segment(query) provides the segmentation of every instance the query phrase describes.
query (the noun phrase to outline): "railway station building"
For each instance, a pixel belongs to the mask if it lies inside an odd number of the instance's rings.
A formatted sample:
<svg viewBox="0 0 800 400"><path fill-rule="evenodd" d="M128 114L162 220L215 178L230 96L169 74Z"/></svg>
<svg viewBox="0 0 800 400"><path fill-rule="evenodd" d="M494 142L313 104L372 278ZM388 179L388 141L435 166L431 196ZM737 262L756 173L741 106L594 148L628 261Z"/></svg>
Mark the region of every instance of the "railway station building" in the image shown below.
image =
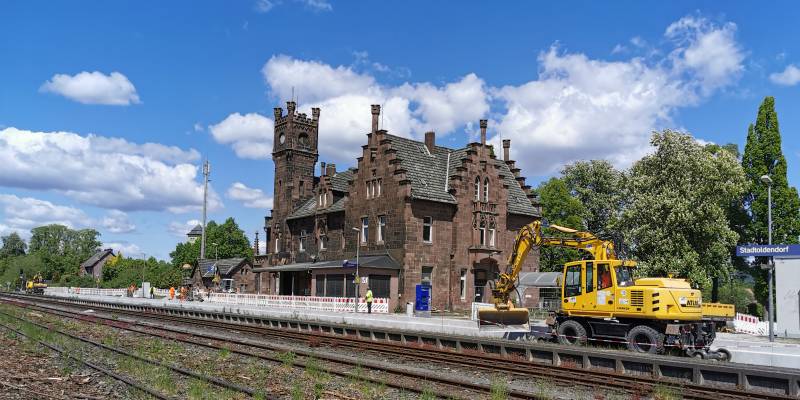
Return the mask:
<svg viewBox="0 0 800 400"><path fill-rule="evenodd" d="M509 156L510 140L503 140L502 159L486 141L487 120L480 120L480 141L457 149L437 145L435 132L427 132L421 142L379 129L380 105L371 106L372 129L368 132L354 168L340 170L332 163L319 162L318 131L321 121L319 108L313 108L311 117L297 112L295 102L288 102L286 109L274 108L274 200L271 215L264 218L268 254L257 255L254 268L260 293L304 296L355 297L355 263L358 250L361 297L369 286L376 297L390 298L390 311L414 301L416 284L431 284L433 308L445 310L467 310L473 301L488 302L492 293L488 283L504 270L518 229L540 217L540 208L532 191ZM538 252L533 250L522 271L537 271ZM538 300L534 289L522 296L527 305L534 305Z"/></svg>

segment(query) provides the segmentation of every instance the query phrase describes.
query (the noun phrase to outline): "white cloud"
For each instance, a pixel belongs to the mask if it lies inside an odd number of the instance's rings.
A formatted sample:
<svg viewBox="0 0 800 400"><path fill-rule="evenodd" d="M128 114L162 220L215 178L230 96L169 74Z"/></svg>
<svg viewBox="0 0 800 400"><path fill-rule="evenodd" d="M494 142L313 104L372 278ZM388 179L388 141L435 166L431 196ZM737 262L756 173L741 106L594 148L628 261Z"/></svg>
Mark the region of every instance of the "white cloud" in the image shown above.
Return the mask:
<svg viewBox="0 0 800 400"><path fill-rule="evenodd" d="M201 223L198 219L192 219L185 222L178 222L176 221L170 222L167 228L169 232L178 237L185 239L188 232L189 232L197 225Z"/></svg>
<svg viewBox="0 0 800 400"><path fill-rule="evenodd" d="M127 214L118 210L111 210L101 221L102 226L111 233L127 233L132 232L137 228L129 219Z"/></svg>
<svg viewBox="0 0 800 400"><path fill-rule="evenodd" d="M257 0L254 6L255 11L256 11L260 13L266 13L272 10L279 2L268 0Z"/></svg>
<svg viewBox="0 0 800 400"><path fill-rule="evenodd" d="M274 95L282 99L290 99L293 92L301 101L300 108L309 114L312 107L321 107L319 148L322 155L331 160L352 163L354 158L360 154L360 146L365 143L365 134L369 132L371 122L370 104L382 104L381 127L397 135L421 138L426 130L435 130L440 137L449 134L468 123L477 121L489 111L488 96L484 81L474 74L469 74L457 81L438 86L426 82L418 83L407 83L397 86L386 86L378 84L373 76L359 72L351 67L341 66L334 67L317 61L298 60L284 55L271 57L262 70L265 81ZM357 59L367 55L356 53Z"/></svg>
<svg viewBox="0 0 800 400"><path fill-rule="evenodd" d="M500 139L512 139L511 151L526 175L545 175L557 172L565 164L584 159L606 159L621 167L627 166L649 151L650 131L671 125L671 115L681 108L695 105L714 91L734 82L742 70L743 52L733 40L734 24L717 27L702 19L685 18L669 27L666 34L677 46L666 59L650 61L638 57L616 62L592 59L581 53L563 53L554 47L539 55L540 72L537 79L518 86L507 86L494 90L495 99L505 103L506 110L499 118L499 134L491 138L496 147L500 149ZM643 40L632 41L638 47L646 45ZM706 58L703 51L715 56Z"/></svg>
<svg viewBox="0 0 800 400"><path fill-rule="evenodd" d="M325 0L300 0L306 7L314 11L332 11L333 8L329 1Z"/></svg>
<svg viewBox="0 0 800 400"><path fill-rule="evenodd" d="M273 198L265 195L261 189L250 188L240 182L235 182L227 189L227 195L229 198L243 202L244 206L250 208L270 209L273 205Z"/></svg>
<svg viewBox="0 0 800 400"><path fill-rule="evenodd" d="M741 75L744 68L742 63L745 57L744 52L734 38L737 28L736 24L728 22L719 27L704 18L687 16L669 25L665 32L665 37L674 41L678 46L672 53L670 58L674 63L674 67L676 71L684 70L693 76L690 78L697 80L703 92L707 94L716 89L726 86Z"/></svg>
<svg viewBox="0 0 800 400"><path fill-rule="evenodd" d="M333 6L328 0L294 0L294 3L302 4L305 8L314 12L318 12L333 11ZM254 5L254 10L259 13L268 13L276 7L285 3L281 0L257 0Z"/></svg>
<svg viewBox="0 0 800 400"><path fill-rule="evenodd" d="M205 129L203 125L198 122L193 125L193 130L196 132L203 132Z"/></svg>
<svg viewBox="0 0 800 400"><path fill-rule="evenodd" d="M20 229L29 230L34 227L51 224L60 224L72 228L78 228L91 226L93 221L81 210L73 207L57 205L47 201L29 197L20 197L13 195L2 194L0 197L0 203L5 219L6 226L15 229Z"/></svg>
<svg viewBox="0 0 800 400"><path fill-rule="evenodd" d="M616 44L611 53L613 54L617 54L624 53L628 51L627 47L620 44Z"/></svg>
<svg viewBox="0 0 800 400"><path fill-rule="evenodd" d="M97 71L91 72L84 71L72 76L64 74L57 74L47 81L40 87L40 91L55 93L84 104L127 105L140 103L139 97L134 86L125 75L118 72L112 72L109 76Z"/></svg>
<svg viewBox="0 0 800 400"><path fill-rule="evenodd" d="M789 86L793 86L800 82L800 68L790 63L782 72L778 73L774 73L770 74L769 79L774 83L780 85Z"/></svg>
<svg viewBox="0 0 800 400"><path fill-rule="evenodd" d="M137 245L133 243L122 241L124 242L110 242L104 243L102 247L106 249L110 248L114 250L115 254L121 253L124 257L129 258L140 258L143 256L143 252L141 248Z"/></svg>
<svg viewBox="0 0 800 400"><path fill-rule="evenodd" d="M223 144L230 144L238 157L249 159L266 159L271 157L273 132L273 120L256 113L250 113L243 115L239 113L233 113L217 124L209 126L209 130L216 142Z"/></svg>
<svg viewBox="0 0 800 400"><path fill-rule="evenodd" d="M5 166L0 178L0 186L39 190L52 190L66 195L83 203L100 207L125 211L144 210L182 212L200 209L202 205L203 187L198 181L198 167L186 162L197 159L198 155L195 150L185 151L178 148L149 143L142 145L134 144L118 138L109 138L92 135L84 136L69 132L34 132L11 127L0 131L0 165ZM212 188L209 192L209 207L214 210L223 206L219 198Z"/></svg>

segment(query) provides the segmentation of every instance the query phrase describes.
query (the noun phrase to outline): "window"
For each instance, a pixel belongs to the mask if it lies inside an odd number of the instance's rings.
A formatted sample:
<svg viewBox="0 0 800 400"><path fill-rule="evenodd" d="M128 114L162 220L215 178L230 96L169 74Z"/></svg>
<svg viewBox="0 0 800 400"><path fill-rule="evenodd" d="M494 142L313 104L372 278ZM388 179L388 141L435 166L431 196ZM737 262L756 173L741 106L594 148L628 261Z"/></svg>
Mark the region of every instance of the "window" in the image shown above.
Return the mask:
<svg viewBox="0 0 800 400"><path fill-rule="evenodd" d="M326 276L325 291L325 297L344 297L344 275L340 274L330 274Z"/></svg>
<svg viewBox="0 0 800 400"><path fill-rule="evenodd" d="M422 238L424 242L432 243L432 217L423 217L423 227Z"/></svg>
<svg viewBox="0 0 800 400"><path fill-rule="evenodd" d="M633 285L634 284L632 268L628 266L620 266L616 267L615 266L616 274L617 285L621 287Z"/></svg>
<svg viewBox="0 0 800 400"><path fill-rule="evenodd" d="M321 208L323 205L323 194L320 194L318 197L318 204Z"/></svg>
<svg viewBox="0 0 800 400"><path fill-rule="evenodd" d="M349 274L351 275L344 275L345 283L345 297L350 298L352 298L356 296L356 291L355 278L354 274Z"/></svg>
<svg viewBox="0 0 800 400"><path fill-rule="evenodd" d="M611 272L608 264L598 264L597 270L598 274L597 279L597 289L600 290L611 287L612 280L611 277Z"/></svg>
<svg viewBox="0 0 800 400"><path fill-rule="evenodd" d="M372 291L375 298L390 298L390 275L369 275L369 287Z"/></svg>
<svg viewBox="0 0 800 400"><path fill-rule="evenodd" d="M487 233L486 228L486 224L485 222L481 222L479 228L479 244L483 246L485 246L487 242L487 239L486 235Z"/></svg>
<svg viewBox="0 0 800 400"><path fill-rule="evenodd" d="M489 198L489 182L488 177L484 179L483 194L483 198L484 202L488 202L489 201L488 196Z"/></svg>
<svg viewBox="0 0 800 400"><path fill-rule="evenodd" d="M592 262L587 262L586 265L586 293L590 293L594 291L594 267Z"/></svg>
<svg viewBox="0 0 800 400"><path fill-rule="evenodd" d="M327 242L328 240L327 235L320 235L319 240L319 250L325 250L327 247Z"/></svg>
<svg viewBox="0 0 800 400"><path fill-rule="evenodd" d="M383 242L384 240L386 221L386 216L378 216L377 242Z"/></svg>
<svg viewBox="0 0 800 400"><path fill-rule="evenodd" d="M377 195L375 196L379 196L381 195L382 185L382 179L378 179L377 182Z"/></svg>
<svg viewBox="0 0 800 400"><path fill-rule="evenodd" d="M275 243L275 252L278 253L279 251L279 240L276 236Z"/></svg>
<svg viewBox="0 0 800 400"><path fill-rule="evenodd" d="M305 181L301 180L299 182L299 191L301 194L301 196L304 188L304 182Z"/></svg>
<svg viewBox="0 0 800 400"><path fill-rule="evenodd" d="M480 178L478 177L475 178L474 189L474 199L475 201L479 201L480 199Z"/></svg>
<svg viewBox="0 0 800 400"><path fill-rule="evenodd" d="M367 198L372 198L374 193L373 190L374 190L372 181L368 181L367 184Z"/></svg>
<svg viewBox="0 0 800 400"><path fill-rule="evenodd" d="M467 270L465 269L461 269L460 278L460 297L462 300L466 299L466 278Z"/></svg>
<svg viewBox="0 0 800 400"><path fill-rule="evenodd" d="M488 246L493 247L495 246L495 228L494 230L493 228L488 230Z"/></svg>
<svg viewBox="0 0 800 400"><path fill-rule="evenodd" d="M361 221L362 227L361 225L360 240L361 244L365 244L367 243L368 233L368 217L363 217L362 219L361 217Z"/></svg>
<svg viewBox="0 0 800 400"><path fill-rule="evenodd" d="M301 230L300 234L299 243L299 251L304 253L305 249L305 243L307 238L307 234L306 230Z"/></svg>
<svg viewBox="0 0 800 400"><path fill-rule="evenodd" d="M315 276L315 295L318 297L324 297L325 295L325 276L324 274L320 274Z"/></svg>
<svg viewBox="0 0 800 400"><path fill-rule="evenodd" d="M422 267L421 279L421 283L424 284L428 284L426 285L432 286L432 275L433 267Z"/></svg>
<svg viewBox="0 0 800 400"><path fill-rule="evenodd" d="M566 273L566 277L564 285L564 297L570 297L580 295L581 291L581 265L573 265L568 267Z"/></svg>

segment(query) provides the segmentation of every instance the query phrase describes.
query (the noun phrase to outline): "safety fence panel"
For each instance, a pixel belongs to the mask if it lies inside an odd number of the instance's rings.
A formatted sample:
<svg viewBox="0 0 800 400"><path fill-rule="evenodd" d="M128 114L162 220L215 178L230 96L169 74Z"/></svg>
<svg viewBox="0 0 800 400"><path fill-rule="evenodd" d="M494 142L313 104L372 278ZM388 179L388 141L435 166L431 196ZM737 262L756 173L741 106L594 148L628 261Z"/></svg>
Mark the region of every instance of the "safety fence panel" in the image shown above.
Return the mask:
<svg viewBox="0 0 800 400"><path fill-rule="evenodd" d="M763 336L767 336L769 331L769 323L766 321L761 321L758 317L741 313L736 313L735 319L733 321L734 332ZM774 330L777 331L777 324L773 323Z"/></svg>
<svg viewBox="0 0 800 400"><path fill-rule="evenodd" d="M74 294L83 295L106 296L125 296L127 292L127 289L106 289L92 288L70 287L49 287L45 289L45 294Z"/></svg>
<svg viewBox="0 0 800 400"><path fill-rule="evenodd" d="M240 294L228 293L209 293L205 299L210 302L229 304L259 306L279 308L288 308L323 311L346 312L350 312L354 311L355 305L355 298L297 296L275 295ZM372 312L379 313L389 313L389 298L373 298ZM364 298L360 298L358 304L358 312L367 312L367 305Z"/></svg>

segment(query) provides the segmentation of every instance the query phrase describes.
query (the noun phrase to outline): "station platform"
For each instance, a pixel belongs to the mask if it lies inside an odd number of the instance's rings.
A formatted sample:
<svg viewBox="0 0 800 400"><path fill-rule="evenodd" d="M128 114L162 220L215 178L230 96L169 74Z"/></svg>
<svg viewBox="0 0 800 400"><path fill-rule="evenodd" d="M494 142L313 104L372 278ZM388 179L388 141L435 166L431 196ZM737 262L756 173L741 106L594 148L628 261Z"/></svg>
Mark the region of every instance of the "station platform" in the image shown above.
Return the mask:
<svg viewBox="0 0 800 400"><path fill-rule="evenodd" d="M322 322L362 327L392 329L413 332L456 335L516 340L525 334L517 332L509 332L501 328L479 328L476 322L469 319L440 316L422 317L408 316L404 314L389 314L322 311L287 308L275 308L207 302L193 302L177 300L67 294L63 293L48 294L53 297L78 299L120 304L137 304L170 308L191 311L224 312L245 315L287 319L309 322ZM792 339L781 339L771 343L765 338L744 334L719 333L712 348L727 348L732 354L732 362L750 364L800 369L800 340ZM531 330L534 335L543 335L548 329L544 321L531 321Z"/></svg>

